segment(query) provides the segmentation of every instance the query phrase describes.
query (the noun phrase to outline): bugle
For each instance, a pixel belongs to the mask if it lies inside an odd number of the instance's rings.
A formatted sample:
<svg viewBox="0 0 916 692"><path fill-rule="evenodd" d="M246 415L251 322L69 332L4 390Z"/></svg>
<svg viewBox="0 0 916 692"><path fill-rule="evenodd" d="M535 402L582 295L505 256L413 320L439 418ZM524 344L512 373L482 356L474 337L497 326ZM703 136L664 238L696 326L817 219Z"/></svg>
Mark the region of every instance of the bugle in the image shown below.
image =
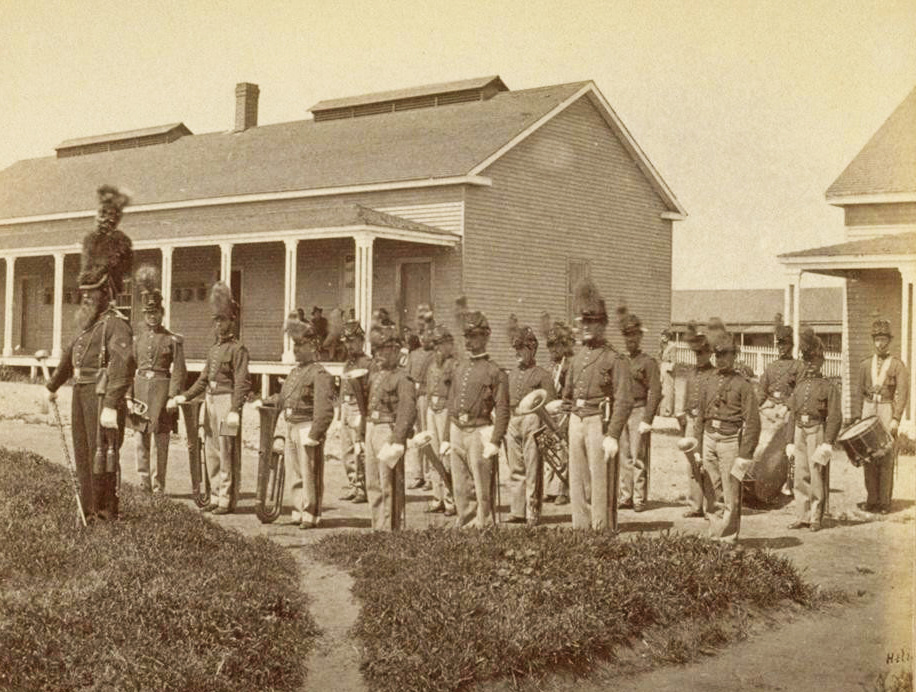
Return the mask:
<svg viewBox="0 0 916 692"><path fill-rule="evenodd" d="M200 412L203 405L203 399L194 399L180 404L186 432L192 491L192 495L196 505L202 508L208 505L210 501L210 486L204 450L204 436L201 431Z"/></svg>
<svg viewBox="0 0 916 692"><path fill-rule="evenodd" d="M545 409L547 394L545 389L536 389L524 396L517 408L518 415L537 414L543 425L534 434L534 439L540 455L551 467L563 483L568 487L568 440L566 432Z"/></svg>
<svg viewBox="0 0 916 692"><path fill-rule="evenodd" d="M282 504L285 482L285 460L284 456L285 438L274 433L281 410L279 407L265 405L258 409L260 420L260 433L255 514L262 523L271 523L278 518L282 510Z"/></svg>

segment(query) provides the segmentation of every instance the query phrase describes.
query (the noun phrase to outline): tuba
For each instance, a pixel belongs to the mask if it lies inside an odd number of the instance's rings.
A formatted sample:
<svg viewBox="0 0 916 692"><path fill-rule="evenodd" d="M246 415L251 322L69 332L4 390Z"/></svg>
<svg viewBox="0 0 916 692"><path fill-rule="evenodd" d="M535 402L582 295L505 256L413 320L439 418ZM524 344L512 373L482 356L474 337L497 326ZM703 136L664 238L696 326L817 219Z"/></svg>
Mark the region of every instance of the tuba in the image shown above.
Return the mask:
<svg viewBox="0 0 916 692"><path fill-rule="evenodd" d="M565 427L552 416L545 408L547 393L545 389L535 389L526 395L519 403L517 413L521 415L536 413L543 424L534 434L535 443L540 455L551 467L563 483L568 486L568 440Z"/></svg>
<svg viewBox="0 0 916 692"><path fill-rule="evenodd" d="M192 495L196 505L201 508L206 507L210 501L210 486L204 451L204 436L201 431L200 413L203 403L203 399L194 399L179 405L185 424L192 490Z"/></svg>
<svg viewBox="0 0 916 692"><path fill-rule="evenodd" d="M281 410L279 407L265 405L258 409L260 420L260 434L255 513L262 524L272 523L278 518L282 510L282 504L285 481L285 463L284 454L285 438L274 433Z"/></svg>

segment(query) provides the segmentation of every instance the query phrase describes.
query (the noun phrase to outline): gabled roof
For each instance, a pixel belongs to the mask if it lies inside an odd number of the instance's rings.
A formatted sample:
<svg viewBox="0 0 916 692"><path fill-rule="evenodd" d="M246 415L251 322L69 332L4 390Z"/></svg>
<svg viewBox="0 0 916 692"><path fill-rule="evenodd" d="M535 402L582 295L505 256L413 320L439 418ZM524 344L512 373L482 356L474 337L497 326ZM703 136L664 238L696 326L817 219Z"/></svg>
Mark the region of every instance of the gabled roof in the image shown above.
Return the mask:
<svg viewBox="0 0 916 692"><path fill-rule="evenodd" d="M50 157L20 161L0 172L0 220L86 212L94 207L95 189L102 181L130 189L133 206L165 204L269 194L416 181L431 184L437 180L474 175L579 98L589 95L672 213L684 214L680 204L591 82L580 82L498 93L488 100L325 122L307 120L261 126L238 132L222 132L186 136L167 144L64 158Z"/></svg>
<svg viewBox="0 0 916 692"><path fill-rule="evenodd" d="M856 204L856 199L841 199L857 196L902 193L913 193L916 200L916 89L915 87L829 188L826 193L828 201L836 204L842 202Z"/></svg>
<svg viewBox="0 0 916 692"><path fill-rule="evenodd" d="M729 328L760 326L770 327L774 322L775 315L782 312L784 307L784 291L780 289L751 289L717 290L677 290L672 292L672 322L679 325L694 319L703 324L712 316L719 316ZM842 288L821 287L817 288L802 288L800 295L801 305L800 313L806 316L805 322L842 324Z"/></svg>
<svg viewBox="0 0 916 692"><path fill-rule="evenodd" d="M313 112L323 110L352 107L372 103L384 102L426 96L431 96L445 93L475 89L483 89L489 86L501 91L508 90L498 75L486 77L427 85L409 88L320 101L309 109Z"/></svg>
<svg viewBox="0 0 916 692"><path fill-rule="evenodd" d="M916 256L916 232L885 235L873 238L850 241L838 244L807 249L779 255L780 259L812 257L869 256L893 255L891 256L910 255Z"/></svg>

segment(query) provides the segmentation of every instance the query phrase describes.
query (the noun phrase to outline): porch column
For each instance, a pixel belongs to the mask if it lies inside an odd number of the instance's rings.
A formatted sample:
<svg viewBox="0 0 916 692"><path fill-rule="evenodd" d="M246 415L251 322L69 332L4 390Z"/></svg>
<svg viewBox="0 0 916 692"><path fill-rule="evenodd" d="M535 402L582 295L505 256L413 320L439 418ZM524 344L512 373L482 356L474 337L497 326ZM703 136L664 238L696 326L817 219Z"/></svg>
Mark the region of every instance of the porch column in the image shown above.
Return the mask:
<svg viewBox="0 0 916 692"><path fill-rule="evenodd" d="M62 354L63 289L64 275L64 260L65 256L63 252L54 253L54 281L53 304L52 339L52 349L51 353L52 357L59 358Z"/></svg>
<svg viewBox="0 0 916 692"><path fill-rule="evenodd" d="M909 401L904 417L910 424L912 429L914 421L914 404L913 399L916 394L916 368L913 361L913 345L916 340L916 330L914 330L914 289L916 289L916 265L900 266L902 291L901 298L901 358L907 366L910 372L909 393Z"/></svg>
<svg viewBox="0 0 916 692"><path fill-rule="evenodd" d="M283 325L287 316L296 309L297 283L297 261L298 239L285 239L285 268L283 314L280 319ZM295 360L292 347L292 340L283 332L283 344L282 363L293 364Z"/></svg>
<svg viewBox="0 0 916 692"><path fill-rule="evenodd" d="M173 246L163 246L161 249L161 289L163 297L163 324L166 328L170 328L170 311L172 296L172 268Z"/></svg>
<svg viewBox="0 0 916 692"><path fill-rule="evenodd" d="M354 272L355 294L355 309L356 317L368 336L369 335L372 310L373 256L374 237L368 234L354 235L355 247L355 261Z"/></svg>
<svg viewBox="0 0 916 692"><path fill-rule="evenodd" d="M789 270L786 274L786 285L784 295L784 323L791 325L793 330L794 346L793 351L794 357L798 357L799 334L800 318L800 287L802 272L801 270Z"/></svg>
<svg viewBox="0 0 916 692"><path fill-rule="evenodd" d="M3 356L11 356L13 353L12 338L13 330L13 301L15 264L16 258L9 255L6 259L4 320L4 329Z"/></svg>
<svg viewBox="0 0 916 692"><path fill-rule="evenodd" d="M220 243L221 256L220 263L220 280L231 286L230 282L231 280L232 257L233 243Z"/></svg>

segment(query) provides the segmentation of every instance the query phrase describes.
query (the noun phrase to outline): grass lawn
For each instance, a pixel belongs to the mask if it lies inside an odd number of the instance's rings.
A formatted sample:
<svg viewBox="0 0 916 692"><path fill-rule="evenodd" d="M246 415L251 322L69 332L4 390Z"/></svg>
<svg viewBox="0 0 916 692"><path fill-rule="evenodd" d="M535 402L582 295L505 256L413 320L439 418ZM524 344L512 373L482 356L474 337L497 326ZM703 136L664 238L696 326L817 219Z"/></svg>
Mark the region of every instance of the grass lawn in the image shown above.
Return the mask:
<svg viewBox="0 0 916 692"><path fill-rule="evenodd" d="M0 689L29 690L299 690L304 682L304 661L317 633L299 586L299 575L293 559L267 539L249 539L223 529L176 503L121 486L122 520L77 528L75 505L67 470L30 453L0 451Z"/></svg>
<svg viewBox="0 0 916 692"><path fill-rule="evenodd" d="M364 604L353 632L364 647L363 673L372 688L380 690L456 690L489 680L533 681L551 671L585 675L599 663L632 654L631 644L639 642L641 668L688 661L745 635L747 619L793 604L798 608L810 608L839 594L823 594L803 581L788 560L765 551L732 549L691 535L666 535L622 540L608 533L562 529L475 531L447 531L432 529L422 532L338 534L321 540L314 548L322 558L350 570L355 578L354 593Z"/></svg>

